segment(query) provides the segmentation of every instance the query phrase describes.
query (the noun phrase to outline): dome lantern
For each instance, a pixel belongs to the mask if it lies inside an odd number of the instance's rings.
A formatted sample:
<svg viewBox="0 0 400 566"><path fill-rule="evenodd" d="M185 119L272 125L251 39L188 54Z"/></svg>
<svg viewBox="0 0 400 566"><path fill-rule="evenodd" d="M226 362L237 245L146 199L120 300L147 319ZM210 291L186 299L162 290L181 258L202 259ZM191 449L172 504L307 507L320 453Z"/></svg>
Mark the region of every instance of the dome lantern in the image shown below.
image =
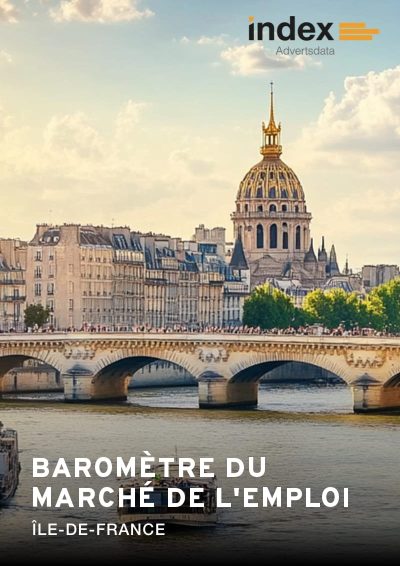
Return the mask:
<svg viewBox="0 0 400 566"><path fill-rule="evenodd" d="M260 149L260 153L265 157L272 157L279 158L282 152L282 147L280 143L281 124L276 125L274 115L273 83L271 81L270 102L270 114L268 126L265 125L265 122L262 123L263 144Z"/></svg>

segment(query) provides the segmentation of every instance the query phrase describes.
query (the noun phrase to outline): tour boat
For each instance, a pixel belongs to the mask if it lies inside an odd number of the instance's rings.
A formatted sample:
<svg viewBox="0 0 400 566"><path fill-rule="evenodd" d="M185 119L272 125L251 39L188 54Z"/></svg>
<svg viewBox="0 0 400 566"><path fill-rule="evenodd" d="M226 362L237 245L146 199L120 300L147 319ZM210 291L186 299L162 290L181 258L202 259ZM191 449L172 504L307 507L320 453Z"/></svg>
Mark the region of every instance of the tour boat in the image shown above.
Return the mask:
<svg viewBox="0 0 400 566"><path fill-rule="evenodd" d="M17 433L15 430L3 428L3 425L0 421L0 505L4 503L13 496L18 485L20 468L18 452L18 444Z"/></svg>
<svg viewBox="0 0 400 566"><path fill-rule="evenodd" d="M150 482L142 480L132 479L122 485L124 495L131 495L131 490L146 486L153 486L153 492L149 494L148 501L154 503L154 507L140 507L138 496L135 506L131 506L129 501L124 501L124 507L118 507L119 523L150 523L154 524L161 523L168 525L182 527L211 527L216 525L217 521L216 494L216 483L215 478L202 478L198 477L188 478L182 478L177 476L177 467L171 464L169 478L161 475L162 466L156 466L154 470L155 476ZM169 488L179 488L184 494L183 504L178 507L168 507L168 492ZM199 501L204 503L204 507L190 507L190 492L191 488L202 488ZM172 501L179 501L180 496L174 493Z"/></svg>

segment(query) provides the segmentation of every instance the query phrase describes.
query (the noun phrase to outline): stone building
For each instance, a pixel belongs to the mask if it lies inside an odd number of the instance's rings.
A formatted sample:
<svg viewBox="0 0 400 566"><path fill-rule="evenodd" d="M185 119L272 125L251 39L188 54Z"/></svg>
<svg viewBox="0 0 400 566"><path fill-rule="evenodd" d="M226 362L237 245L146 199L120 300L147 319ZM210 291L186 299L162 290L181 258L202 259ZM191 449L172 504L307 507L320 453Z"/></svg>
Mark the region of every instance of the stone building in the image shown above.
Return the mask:
<svg viewBox="0 0 400 566"><path fill-rule="evenodd" d="M161 235L142 235L141 240L145 255L145 302L146 324L153 327L166 326L171 327L182 324L191 327L218 326L228 322L226 305L229 304L229 324L240 324L244 299L250 291L242 273L236 273L225 263L224 250L221 240L213 242L213 238L186 241ZM209 231L207 232L217 234L217 232Z"/></svg>
<svg viewBox="0 0 400 566"><path fill-rule="evenodd" d="M57 328L117 327L143 323L144 311L143 253L138 242L132 238L128 228L109 228L66 224L61 226L38 225L35 236L28 246L27 263L27 303L41 303L50 309L50 317L49 324Z"/></svg>
<svg viewBox="0 0 400 566"><path fill-rule="evenodd" d="M112 245L103 238L101 234L92 227L73 224L67 224L60 226L51 226L44 224L37 226L36 234L28 246L27 263L27 304L39 303L50 309L50 325L59 328L80 328L86 325L107 326L112 323L113 289L112 271L113 259Z"/></svg>
<svg viewBox="0 0 400 566"><path fill-rule="evenodd" d="M244 265L233 271L225 261L220 229L208 231L217 237L218 241L186 241L159 234L144 234L132 231L127 227L82 226L76 224L53 226L44 224L37 226L36 234L27 247L27 304L39 303L51 310L49 325L61 329L129 329L142 326L150 328L172 327L183 324L193 327L228 324L240 324L244 299L249 290Z"/></svg>
<svg viewBox="0 0 400 566"><path fill-rule="evenodd" d="M2 332L11 330L20 331L24 329L24 313L26 297L26 284L25 277L27 248L27 244L17 239L0 239L0 331Z"/></svg>
<svg viewBox="0 0 400 566"><path fill-rule="evenodd" d="M229 270L224 283L224 304L223 325L236 325L242 322L244 302L248 296L250 291L250 270L244 252L241 238L237 238L235 243L230 261Z"/></svg>
<svg viewBox="0 0 400 566"><path fill-rule="evenodd" d="M221 257L224 257L225 253L226 243L226 229L223 227L206 228L204 224L200 224L199 226L195 228L195 233L192 238L193 241L199 244L209 244L207 243L215 244L217 247L216 253Z"/></svg>
<svg viewBox="0 0 400 566"><path fill-rule="evenodd" d="M396 265L378 264L380 265L364 265L362 268L362 285L366 292L369 292L372 288L388 282L400 276L399 267Z"/></svg>
<svg viewBox="0 0 400 566"><path fill-rule="evenodd" d="M275 123L273 93L271 89L269 124L262 123L263 144L260 149L262 159L247 172L240 184L236 199L236 209L232 214L235 239L240 238L243 244L245 256L250 268L252 287L272 279L286 279L299 281L302 287L310 289L323 286L327 278L339 273L335 250L333 245L328 257L323 238L320 248L316 254L310 232L311 214L307 208L304 190L297 176L292 169L281 160L282 149L281 140L281 124Z"/></svg>

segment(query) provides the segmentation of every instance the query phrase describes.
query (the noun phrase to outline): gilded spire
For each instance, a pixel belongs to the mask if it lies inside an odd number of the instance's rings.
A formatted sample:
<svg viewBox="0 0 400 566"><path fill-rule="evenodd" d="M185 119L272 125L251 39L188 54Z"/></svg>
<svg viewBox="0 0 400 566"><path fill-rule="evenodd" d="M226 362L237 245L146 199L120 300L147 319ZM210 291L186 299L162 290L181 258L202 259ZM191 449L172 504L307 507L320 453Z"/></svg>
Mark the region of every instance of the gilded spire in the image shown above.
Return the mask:
<svg viewBox="0 0 400 566"><path fill-rule="evenodd" d="M278 127L275 122L274 111L274 101L273 84L271 81L270 100L270 113L268 126L266 126L264 122L262 124L263 144L259 152L265 157L274 157L278 158L282 152L282 148L280 144L280 138L281 126L279 122Z"/></svg>
<svg viewBox="0 0 400 566"><path fill-rule="evenodd" d="M275 121L274 116L274 109L273 90L273 82L270 83L271 88L270 93L270 117L269 124L268 128L272 129L276 129Z"/></svg>

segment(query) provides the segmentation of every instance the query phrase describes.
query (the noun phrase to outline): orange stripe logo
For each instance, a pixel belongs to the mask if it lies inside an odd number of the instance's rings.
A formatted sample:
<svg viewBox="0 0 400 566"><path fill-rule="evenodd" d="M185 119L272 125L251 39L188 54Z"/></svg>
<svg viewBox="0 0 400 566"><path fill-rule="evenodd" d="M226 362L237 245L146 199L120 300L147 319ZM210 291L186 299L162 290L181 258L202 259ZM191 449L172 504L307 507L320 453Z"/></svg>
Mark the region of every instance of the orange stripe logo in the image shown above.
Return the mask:
<svg viewBox="0 0 400 566"><path fill-rule="evenodd" d="M377 28L367 28L365 22L339 22L339 40L361 41L365 41L372 40L375 35L380 33L380 30Z"/></svg>

